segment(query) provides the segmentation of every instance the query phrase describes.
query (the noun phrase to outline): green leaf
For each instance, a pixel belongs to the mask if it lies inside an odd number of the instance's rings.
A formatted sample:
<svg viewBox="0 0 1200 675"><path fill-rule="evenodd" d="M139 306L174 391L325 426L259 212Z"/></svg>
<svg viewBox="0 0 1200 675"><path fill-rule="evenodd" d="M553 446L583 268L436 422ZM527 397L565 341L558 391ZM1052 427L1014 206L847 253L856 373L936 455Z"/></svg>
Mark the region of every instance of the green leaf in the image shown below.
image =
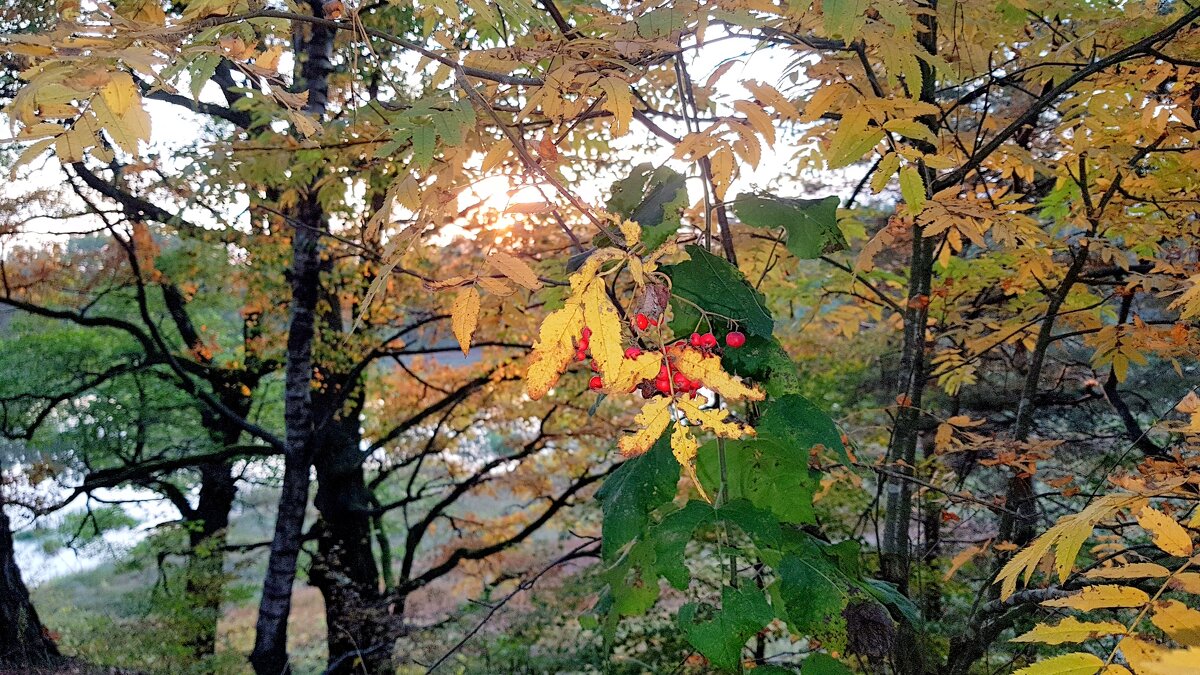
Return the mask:
<svg viewBox="0 0 1200 675"><path fill-rule="evenodd" d="M923 623L919 609L912 600L904 595L892 584L882 580L869 578L864 580L864 587L869 593L886 606L905 619L911 626L920 627Z"/></svg>
<svg viewBox="0 0 1200 675"><path fill-rule="evenodd" d="M751 378L762 384L769 395L773 398L778 398L791 393L801 393L801 382L799 372L791 358L775 338L766 338L755 336L750 336L743 347L735 349L725 349L722 355L722 365L727 371L743 377ZM723 326L713 332L723 341L727 331Z"/></svg>
<svg viewBox="0 0 1200 675"><path fill-rule="evenodd" d="M805 551L785 555L776 571L781 580L781 595L786 607L787 621L793 632L817 636L823 639L843 643L845 639L845 618L842 614L849 602L854 581L844 574L811 542Z"/></svg>
<svg viewBox="0 0 1200 675"><path fill-rule="evenodd" d="M869 5L868 0L824 0L822 7L826 32L830 38L842 38L849 42L860 32L865 23L865 18L864 14Z"/></svg>
<svg viewBox="0 0 1200 675"><path fill-rule="evenodd" d="M596 497L602 504L603 519L602 532L602 552L605 560L612 560L623 547L643 532L654 510L673 499L679 479L679 466L672 454L668 435L664 435L647 453L626 461L608 478L597 492Z"/></svg>
<svg viewBox="0 0 1200 675"><path fill-rule="evenodd" d="M740 662L742 650L748 640L772 620L774 615L762 592L752 584L745 584L739 588L723 587L721 605L719 609L706 604L689 603L681 608L678 616L679 624L689 643L719 668L728 671L736 671ZM697 622L698 615L707 614L711 617Z"/></svg>
<svg viewBox="0 0 1200 675"><path fill-rule="evenodd" d="M787 235L786 248L799 259L814 259L831 252L844 249L846 242L837 224L836 212L840 202L837 197L832 196L817 200L784 198L765 194L739 196L734 204L734 212L741 221L750 227L776 229L781 227L786 229Z"/></svg>
<svg viewBox="0 0 1200 675"><path fill-rule="evenodd" d="M607 209L626 219L639 223L643 228L642 241L648 250L654 250L679 230L681 222L681 212L689 206L684 175L667 167L655 167L647 162L634 168L629 177L616 181L613 185L611 197L607 203Z"/></svg>
<svg viewBox="0 0 1200 675"><path fill-rule="evenodd" d="M925 186L920 174L914 166L907 166L900 170L899 179L901 192L910 214L916 216L923 210L926 200Z"/></svg>
<svg viewBox="0 0 1200 675"><path fill-rule="evenodd" d="M758 438L774 440L793 451L806 455L814 446L821 445L836 453L843 464L848 466L852 463L841 439L841 434L829 416L800 394L788 394L770 403L763 414L758 427Z"/></svg>
<svg viewBox="0 0 1200 675"><path fill-rule="evenodd" d="M687 543L692 540L693 534L697 528L712 521L715 517L716 513L712 506L702 501L692 500L683 508L664 517L661 523L651 528L647 535L647 540L653 547L657 572L676 588L680 590L686 590L691 577L686 561L685 551Z"/></svg>
<svg viewBox="0 0 1200 675"><path fill-rule="evenodd" d="M840 662L830 655L822 653L814 653L804 659L801 671L802 675L853 675L854 671Z"/></svg>
<svg viewBox="0 0 1200 675"><path fill-rule="evenodd" d="M716 315L710 319L714 330L718 328L727 329L727 317L736 321L746 334L768 337L772 334L774 322L766 308L763 296L751 287L740 270L721 258L709 253L701 247L692 245L685 248L691 259L662 269L671 278L673 293L688 302L672 298L673 319L670 326L677 335L688 335L699 326L707 330L708 324L702 320L696 306Z"/></svg>
<svg viewBox="0 0 1200 675"><path fill-rule="evenodd" d="M807 453L793 451L773 440L755 438L741 441L726 441L725 448L728 495L730 499L746 499L757 508L769 511L782 522L794 524L815 524L812 497L819 483L818 472L809 469ZM697 460L697 472L702 483L714 494L720 483L720 471L717 441L712 441L699 448Z"/></svg>
<svg viewBox="0 0 1200 675"><path fill-rule="evenodd" d="M420 169L427 169L431 164L436 141L436 133L432 126L419 125L412 128L412 163Z"/></svg>

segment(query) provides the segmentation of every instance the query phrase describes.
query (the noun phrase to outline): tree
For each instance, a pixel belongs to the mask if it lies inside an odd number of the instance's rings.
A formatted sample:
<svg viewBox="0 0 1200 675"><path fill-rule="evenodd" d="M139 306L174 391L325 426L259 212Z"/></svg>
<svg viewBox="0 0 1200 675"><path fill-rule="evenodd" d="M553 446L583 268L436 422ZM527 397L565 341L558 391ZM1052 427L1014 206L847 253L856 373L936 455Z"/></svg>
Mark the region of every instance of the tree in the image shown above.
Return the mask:
<svg viewBox="0 0 1200 675"><path fill-rule="evenodd" d="M1152 459L1173 456L1169 443L1146 436L1149 418L1124 398L1131 367L1194 357L1195 97L1190 61L1200 9L1169 1L1114 11L1094 4L835 2L778 6L735 2L662 6L432 5L347 7L336 2L282 10L203 0L167 13L151 2L118 7L118 19L67 7L100 41L83 43L76 24L6 42L33 62L10 109L29 145L26 163L51 148L92 189L121 205L126 218L196 231L195 219L156 205L153 188L119 180L150 138L143 97L199 111L236 141L204 136L188 156L196 168L163 190L171 202L250 205L241 229L255 261L290 260L286 288L262 282L289 305L284 361L285 472L252 661L259 672L286 670L286 620L302 542L311 467L317 476L314 578L327 600L331 668L388 669L406 594L457 565L519 543L611 468L563 467L569 480L545 510L494 540L454 548L423 573L414 564L430 525L459 497L487 482L499 456L446 486L422 520L407 521L401 577L390 591L370 545L386 504L374 505L366 472L370 452L392 448L415 478L433 451L393 447L442 414L459 423L498 414L488 397L513 397L504 420L546 420L567 405L574 424L609 424L626 460L601 489L606 595L596 610L606 628L656 602L661 577L684 593L694 577L716 580L680 612L679 630L718 668L739 670L751 637L755 663L765 665L768 636L806 636L902 672L967 672L1031 607L1010 608L988 581L1060 505L1038 491L1042 478L1066 500L1096 488L1069 461L1085 450L1108 450L1113 438L1079 432L1084 413ZM894 372L876 393L887 414L845 434L804 393L797 352L830 332L849 340L867 333L893 333ZM883 511L878 542L867 536L870 506L838 543L823 532L814 501L828 484L876 487ZM479 364L432 383L402 359L445 323L467 356L473 344L495 347ZM954 609L955 627L939 627L942 591L912 585L959 569L985 551L968 609ZM479 180L500 177L539 196L496 218L463 203ZM752 78L726 84L736 43L786 64L777 87ZM988 538L941 566L943 526L965 518L986 521ZM382 383L412 405L400 424L362 424ZM766 151L788 150L798 160L769 177L776 191L745 188ZM542 314L518 400L505 348L521 349L534 331L530 308ZM793 195L815 167L824 167L849 193ZM669 151L667 163L632 166L630 150ZM616 179L602 210L583 185ZM672 489L681 470L691 486L679 507ZM296 65L289 82L277 67L288 49ZM422 494L409 479L401 510ZM367 648L346 642L344 633L367 636ZM1004 495L994 501L973 496L980 488ZM200 97L210 82L223 103ZM886 198L864 206L866 187ZM391 357L404 377L379 365ZM696 383L713 393L696 403ZM594 370L574 374L590 354ZM187 78L191 97L172 89Z"/></svg>

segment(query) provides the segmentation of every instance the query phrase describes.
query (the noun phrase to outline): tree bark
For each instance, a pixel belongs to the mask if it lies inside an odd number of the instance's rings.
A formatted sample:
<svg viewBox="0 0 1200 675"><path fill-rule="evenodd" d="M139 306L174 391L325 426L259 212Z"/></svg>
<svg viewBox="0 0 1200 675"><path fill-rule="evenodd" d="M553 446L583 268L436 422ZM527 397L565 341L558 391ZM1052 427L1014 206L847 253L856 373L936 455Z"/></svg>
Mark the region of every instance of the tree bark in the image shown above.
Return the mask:
<svg viewBox="0 0 1200 675"><path fill-rule="evenodd" d="M315 424L312 407L313 348L316 326L316 307L319 295L321 260L321 235L327 231L327 220L314 189L310 189L301 199L296 211L292 235L291 300L285 371L285 468L274 533L260 603L255 642L250 661L258 675L291 673L286 648L287 626L297 562L303 537L303 524L308 501ZM309 96L304 111L320 118L324 117L328 95L328 77L332 70L333 30L323 26L312 25L297 31L299 38L300 74ZM310 0L309 7L313 16L324 16L320 0Z"/></svg>
<svg viewBox="0 0 1200 675"><path fill-rule="evenodd" d="M200 494L189 533L189 553L186 572L186 593L193 617L193 632L189 644L196 661L212 656L215 652L218 624L226 579L224 571L226 537L230 512L237 493L236 479L233 475L231 461L200 465L201 481Z"/></svg>
<svg viewBox="0 0 1200 675"><path fill-rule="evenodd" d="M15 559L15 549L9 520L0 499L0 667L21 669L51 666L60 661L62 657L41 621L31 601Z"/></svg>

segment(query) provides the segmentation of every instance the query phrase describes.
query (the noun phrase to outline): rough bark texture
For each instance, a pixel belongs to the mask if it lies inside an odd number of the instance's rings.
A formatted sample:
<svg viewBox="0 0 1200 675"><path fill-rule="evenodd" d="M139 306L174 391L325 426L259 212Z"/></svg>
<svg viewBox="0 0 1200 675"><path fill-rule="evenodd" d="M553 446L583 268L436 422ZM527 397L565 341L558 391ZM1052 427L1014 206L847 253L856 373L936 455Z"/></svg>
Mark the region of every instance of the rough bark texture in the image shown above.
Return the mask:
<svg viewBox="0 0 1200 675"><path fill-rule="evenodd" d="M390 622L386 605L382 600L381 578L372 547L372 494L365 481L358 416L363 402L359 394L347 411L335 415L322 429L316 464L318 487L315 504L321 517L315 527L318 545L310 572L311 582L322 592L326 611L329 673L392 672L392 638L388 638Z"/></svg>
<svg viewBox="0 0 1200 675"><path fill-rule="evenodd" d="M16 562L13 538L8 517L0 500L0 668L13 668L20 669L51 666L60 661L61 657L56 646L41 622L32 603Z"/></svg>
<svg viewBox="0 0 1200 675"><path fill-rule="evenodd" d="M259 675L291 672L286 650L287 625L309 491L315 425L311 400L313 368L312 358L320 280L321 235L327 230L327 220L313 190L300 199L292 229L291 303L285 372L285 467L274 532L257 620L255 645L250 660ZM329 28L313 25L298 29L301 76L308 93L307 112L320 118L324 116L328 94L328 77L332 70L333 33ZM323 16L321 2L309 2L310 10L316 16Z"/></svg>

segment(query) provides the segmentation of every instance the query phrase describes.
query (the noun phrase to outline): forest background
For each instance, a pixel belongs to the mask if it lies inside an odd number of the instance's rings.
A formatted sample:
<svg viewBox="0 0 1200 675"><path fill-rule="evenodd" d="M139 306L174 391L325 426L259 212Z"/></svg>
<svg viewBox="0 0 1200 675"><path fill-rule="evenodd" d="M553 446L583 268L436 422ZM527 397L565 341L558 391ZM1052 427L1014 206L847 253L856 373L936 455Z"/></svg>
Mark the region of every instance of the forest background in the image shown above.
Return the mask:
<svg viewBox="0 0 1200 675"><path fill-rule="evenodd" d="M0 501L0 665L16 669L117 667L146 672L622 672L1183 673L1200 658L1200 573L1193 571L1200 434L1200 251L1197 247L1200 9L1190 2L847 0L630 3L550 0L266 3L229 0L9 3L1 15L7 183L0 194Z"/></svg>

